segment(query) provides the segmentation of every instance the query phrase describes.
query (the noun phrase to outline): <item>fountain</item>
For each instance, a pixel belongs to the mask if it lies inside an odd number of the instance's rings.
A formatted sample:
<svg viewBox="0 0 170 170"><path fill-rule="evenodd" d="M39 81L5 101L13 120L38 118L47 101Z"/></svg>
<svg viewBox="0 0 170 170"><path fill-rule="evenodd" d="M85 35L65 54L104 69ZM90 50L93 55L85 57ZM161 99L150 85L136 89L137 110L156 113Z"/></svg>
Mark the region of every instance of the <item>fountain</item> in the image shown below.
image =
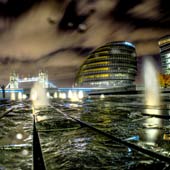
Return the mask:
<svg viewBox="0 0 170 170"><path fill-rule="evenodd" d="M145 59L144 64L144 77L145 93L145 103L150 106L159 106L160 104L160 86L158 80L158 73L155 66L153 61L151 60L153 59Z"/></svg>
<svg viewBox="0 0 170 170"><path fill-rule="evenodd" d="M159 108L158 108L160 105L160 87L158 79L158 73L154 64L153 60L149 58L146 58L144 62L143 73L144 77L145 93L144 102L146 106L145 112L147 113L145 114L152 114L159 115L161 114ZM161 125L161 120L158 118L151 117L153 118L147 118L145 124L146 128L150 128L148 129L146 129L146 139L148 144L154 144L158 136L158 130L154 127L157 127Z"/></svg>
<svg viewBox="0 0 170 170"><path fill-rule="evenodd" d="M67 98L66 93L62 92L59 93L59 98L62 99L66 99Z"/></svg>
<svg viewBox="0 0 170 170"><path fill-rule="evenodd" d="M81 98L82 100L83 96L82 98L82 93L80 93L80 97L80 98L79 97L79 93L78 95L76 91L73 91L69 90L68 93L68 99L70 99L70 101L75 102L79 101L79 99Z"/></svg>
<svg viewBox="0 0 170 170"><path fill-rule="evenodd" d="M15 92L11 92L10 95L10 99L11 101L15 101L16 99L16 97Z"/></svg>
<svg viewBox="0 0 170 170"><path fill-rule="evenodd" d="M27 99L27 95L25 94L23 94L22 97L24 100Z"/></svg>
<svg viewBox="0 0 170 170"><path fill-rule="evenodd" d="M53 97L56 98L58 98L58 96L57 92L55 92Z"/></svg>
<svg viewBox="0 0 170 170"><path fill-rule="evenodd" d="M41 108L47 107L49 104L48 98L46 90L41 83L37 82L33 85L33 86L31 90L30 97L32 101L33 120L33 169L42 169L42 170L46 169L43 157L42 152L40 141L38 134L37 128L36 127L36 123L44 120L47 119L47 115L43 116L39 115L38 114Z"/></svg>
<svg viewBox="0 0 170 170"><path fill-rule="evenodd" d="M78 93L78 97L81 101L82 98L83 100L84 94L82 90L81 89Z"/></svg>
<svg viewBox="0 0 170 170"><path fill-rule="evenodd" d="M35 110L41 108L41 107L45 107L49 105L49 101L47 96L46 93L46 89L44 88L43 87L39 82L36 82L33 86L31 90L31 92L30 96L32 101L33 113L33 114L36 113Z"/></svg>
<svg viewBox="0 0 170 170"><path fill-rule="evenodd" d="M70 89L68 92L68 98L71 99L73 95L72 91Z"/></svg>
<svg viewBox="0 0 170 170"><path fill-rule="evenodd" d="M23 92L19 92L18 95L18 100L21 101L22 101L23 98L22 93Z"/></svg>
<svg viewBox="0 0 170 170"><path fill-rule="evenodd" d="M49 92L46 93L47 97L48 98L50 98L48 99L52 98L52 97Z"/></svg>

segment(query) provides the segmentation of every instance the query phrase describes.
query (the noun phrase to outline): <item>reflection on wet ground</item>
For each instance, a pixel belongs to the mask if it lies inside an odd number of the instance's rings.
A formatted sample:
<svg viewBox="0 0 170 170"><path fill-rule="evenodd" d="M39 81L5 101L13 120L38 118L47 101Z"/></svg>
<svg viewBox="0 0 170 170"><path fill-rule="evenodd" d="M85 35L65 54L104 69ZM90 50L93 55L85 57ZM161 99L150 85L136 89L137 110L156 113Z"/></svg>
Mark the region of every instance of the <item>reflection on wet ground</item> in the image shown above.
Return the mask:
<svg viewBox="0 0 170 170"><path fill-rule="evenodd" d="M1 151L0 158L0 169L4 170L8 170L31 169L32 165L32 115L25 109L20 105L16 105L16 108L10 111L10 112L0 119L0 153ZM3 114L8 107L3 107L5 108L1 108L1 114Z"/></svg>
<svg viewBox="0 0 170 170"><path fill-rule="evenodd" d="M160 160L137 151L124 145L117 143L113 140L77 122L73 119L71 117L87 122L94 127L115 137L156 153L170 159L170 130L169 119L157 118L142 114L146 112L146 108L143 104L142 98L138 96L127 97L125 96L116 96L102 99L88 98L79 103L70 103L69 101L59 100L58 99L51 101L51 106L45 109L39 111L36 115L36 125L41 145L42 152L45 164L47 170L54 170L58 169L62 170L81 169L99 169L118 170L153 169L158 169L162 170L169 169L167 161ZM0 169L32 169L32 131L33 123L31 106L29 109L23 102L21 106L16 105L15 109L0 119L0 148L1 152L0 161ZM162 106L158 108L161 115L169 115L168 104L170 102L167 97L164 101ZM7 107L0 111L3 113ZM148 108L152 111L153 108Z"/></svg>

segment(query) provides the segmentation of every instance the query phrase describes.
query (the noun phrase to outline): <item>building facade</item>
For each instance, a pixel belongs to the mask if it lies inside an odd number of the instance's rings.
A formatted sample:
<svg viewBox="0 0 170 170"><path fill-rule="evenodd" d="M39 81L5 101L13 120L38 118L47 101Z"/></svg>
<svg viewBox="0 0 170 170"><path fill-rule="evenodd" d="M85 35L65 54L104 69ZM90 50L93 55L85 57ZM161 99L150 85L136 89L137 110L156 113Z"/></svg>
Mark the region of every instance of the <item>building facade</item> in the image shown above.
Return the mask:
<svg viewBox="0 0 170 170"><path fill-rule="evenodd" d="M101 47L96 49L95 51L91 53L81 67L76 77L76 81L75 86L82 87L93 87L110 88L114 87L129 86L134 84L135 78L137 70L136 54L135 47L132 43L122 41L120 42L112 42L108 43Z"/></svg>
<svg viewBox="0 0 170 170"><path fill-rule="evenodd" d="M168 36L165 36L159 39L158 43L160 48L161 63L162 69L162 74L166 75L170 75L170 35L166 35Z"/></svg>

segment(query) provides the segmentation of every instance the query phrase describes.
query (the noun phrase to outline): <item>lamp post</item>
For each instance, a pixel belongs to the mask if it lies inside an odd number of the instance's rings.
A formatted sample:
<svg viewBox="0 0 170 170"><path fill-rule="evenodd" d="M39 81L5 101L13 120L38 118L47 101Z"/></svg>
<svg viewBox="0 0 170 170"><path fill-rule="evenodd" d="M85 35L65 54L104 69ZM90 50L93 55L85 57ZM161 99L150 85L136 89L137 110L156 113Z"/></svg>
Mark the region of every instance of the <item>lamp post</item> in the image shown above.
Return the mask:
<svg viewBox="0 0 170 170"><path fill-rule="evenodd" d="M3 98L5 98L5 86L3 85L1 85L2 93Z"/></svg>

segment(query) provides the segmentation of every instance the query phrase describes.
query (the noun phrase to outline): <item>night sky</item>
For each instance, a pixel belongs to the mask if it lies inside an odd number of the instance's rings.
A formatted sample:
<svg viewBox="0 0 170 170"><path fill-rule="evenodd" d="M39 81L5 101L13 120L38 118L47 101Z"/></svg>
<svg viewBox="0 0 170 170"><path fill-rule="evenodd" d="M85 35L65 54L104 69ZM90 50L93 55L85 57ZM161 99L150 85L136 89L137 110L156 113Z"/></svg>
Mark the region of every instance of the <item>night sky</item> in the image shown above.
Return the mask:
<svg viewBox="0 0 170 170"><path fill-rule="evenodd" d="M110 41L120 41L124 40L132 42L136 45L136 51L139 58L154 56L157 60L158 65L160 61L159 54L158 39L165 35L170 34L170 0L0 0L0 80L0 84L7 84L10 72L14 71L19 73L20 77L30 76L34 76L38 74L39 70L45 70L48 72L50 81L60 87L68 87L73 85L75 75L79 68L86 58L88 54L96 48Z"/></svg>

